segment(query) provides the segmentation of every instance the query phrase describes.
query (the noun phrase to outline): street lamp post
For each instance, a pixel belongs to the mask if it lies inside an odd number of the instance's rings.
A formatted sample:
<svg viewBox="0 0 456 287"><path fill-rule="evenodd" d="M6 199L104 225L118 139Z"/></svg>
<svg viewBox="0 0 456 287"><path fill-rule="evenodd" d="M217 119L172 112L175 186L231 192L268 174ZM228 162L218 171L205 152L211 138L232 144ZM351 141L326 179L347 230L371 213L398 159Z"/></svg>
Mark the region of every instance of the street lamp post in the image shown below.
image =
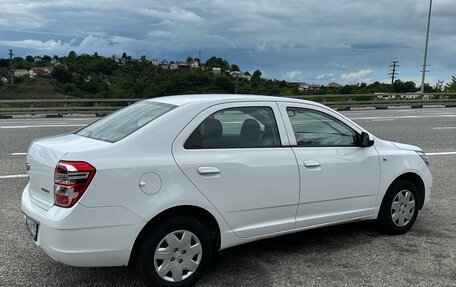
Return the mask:
<svg viewBox="0 0 456 287"><path fill-rule="evenodd" d="M424 60L422 72L421 91L422 94L424 94L425 75L426 71L427 63L427 58L428 44L430 25L431 14L432 4L432 0L430 0L429 9L428 19L427 26L427 30L425 43Z"/></svg>

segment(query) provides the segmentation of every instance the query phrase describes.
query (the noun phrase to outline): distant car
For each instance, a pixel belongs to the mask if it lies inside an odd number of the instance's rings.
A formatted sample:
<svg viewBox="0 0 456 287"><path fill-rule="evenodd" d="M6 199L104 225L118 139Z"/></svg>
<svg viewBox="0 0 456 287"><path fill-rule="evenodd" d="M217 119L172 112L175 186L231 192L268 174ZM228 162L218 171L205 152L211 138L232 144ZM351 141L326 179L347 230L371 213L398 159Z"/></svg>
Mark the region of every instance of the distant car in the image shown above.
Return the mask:
<svg viewBox="0 0 456 287"><path fill-rule="evenodd" d="M418 147L378 139L344 116L321 104L289 98L241 95L194 95L156 98L136 103L99 120L71 134L33 141L28 151L27 166L30 180L22 194L22 209L26 216L26 225L37 245L53 258L66 264L77 266L110 266L135 265L147 285L186 286L195 283L202 275L215 251L256 240L319 227L362 220L376 220L383 229L392 234L406 233L415 222L418 212L430 199L432 179L426 154Z"/></svg>

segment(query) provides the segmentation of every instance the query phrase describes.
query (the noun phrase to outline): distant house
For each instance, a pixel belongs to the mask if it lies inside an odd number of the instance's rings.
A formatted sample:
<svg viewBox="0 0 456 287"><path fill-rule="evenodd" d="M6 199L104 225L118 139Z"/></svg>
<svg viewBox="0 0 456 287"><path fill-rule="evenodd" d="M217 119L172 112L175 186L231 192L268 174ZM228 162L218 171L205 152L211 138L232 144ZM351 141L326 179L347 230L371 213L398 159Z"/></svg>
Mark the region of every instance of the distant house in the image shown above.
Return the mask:
<svg viewBox="0 0 456 287"><path fill-rule="evenodd" d="M30 77L32 77L42 75L50 75L52 73L53 69L52 67L34 67L36 68L32 68L29 72Z"/></svg>
<svg viewBox="0 0 456 287"><path fill-rule="evenodd" d="M53 68L51 67L43 67L41 68L44 74L48 74L49 75L53 72Z"/></svg>
<svg viewBox="0 0 456 287"><path fill-rule="evenodd" d="M178 68L182 70L185 69L189 69L190 67L188 63L180 62L178 64Z"/></svg>
<svg viewBox="0 0 456 287"><path fill-rule="evenodd" d="M177 63L172 63L169 65L169 69L173 70L177 70L179 68L179 64Z"/></svg>
<svg viewBox="0 0 456 287"><path fill-rule="evenodd" d="M199 62L195 60L192 61L188 63L190 67L190 68L194 69L195 68L199 68Z"/></svg>
<svg viewBox="0 0 456 287"><path fill-rule="evenodd" d="M152 59L151 62L152 65L155 66L159 66L159 60L157 59Z"/></svg>
<svg viewBox="0 0 456 287"><path fill-rule="evenodd" d="M240 71L230 71L229 74L234 78L238 78L245 79L249 81L250 81L252 76L248 74L244 73Z"/></svg>
<svg viewBox="0 0 456 287"><path fill-rule="evenodd" d="M33 69L29 70L29 75L30 77L34 77L40 75L41 73L41 69L39 68L31 68Z"/></svg>
<svg viewBox="0 0 456 287"><path fill-rule="evenodd" d="M212 69L212 73L215 75L220 75L221 73L221 68L217 67L213 67Z"/></svg>
<svg viewBox="0 0 456 287"><path fill-rule="evenodd" d="M169 69L169 63L168 61L164 59L164 61L163 59L160 63L160 67L163 69Z"/></svg>
<svg viewBox="0 0 456 287"><path fill-rule="evenodd" d="M306 83L299 83L299 85L298 90L301 91L306 91L310 89L310 84Z"/></svg>
<svg viewBox="0 0 456 287"><path fill-rule="evenodd" d="M34 62L38 62L42 61L42 58L38 56L37 56L33 58Z"/></svg>
<svg viewBox="0 0 456 287"><path fill-rule="evenodd" d="M50 60L50 64L53 65L57 63L57 59L53 58Z"/></svg>
<svg viewBox="0 0 456 287"><path fill-rule="evenodd" d="M29 71L24 69L16 69L14 72L14 76L17 77L21 77L29 75Z"/></svg>
<svg viewBox="0 0 456 287"><path fill-rule="evenodd" d="M332 82L328 84L328 87L331 88L343 88L344 86L335 82Z"/></svg>

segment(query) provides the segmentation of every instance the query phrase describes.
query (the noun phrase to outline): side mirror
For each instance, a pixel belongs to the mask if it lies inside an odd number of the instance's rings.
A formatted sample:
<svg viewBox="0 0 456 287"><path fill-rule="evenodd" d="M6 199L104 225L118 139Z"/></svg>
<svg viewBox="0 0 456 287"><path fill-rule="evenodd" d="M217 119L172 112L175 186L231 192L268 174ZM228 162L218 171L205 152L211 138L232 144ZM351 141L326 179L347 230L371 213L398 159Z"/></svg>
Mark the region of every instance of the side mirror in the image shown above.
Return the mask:
<svg viewBox="0 0 456 287"><path fill-rule="evenodd" d="M364 132L363 131L359 137L359 146L362 147L369 147L373 145L374 144L374 140L371 140L368 133Z"/></svg>

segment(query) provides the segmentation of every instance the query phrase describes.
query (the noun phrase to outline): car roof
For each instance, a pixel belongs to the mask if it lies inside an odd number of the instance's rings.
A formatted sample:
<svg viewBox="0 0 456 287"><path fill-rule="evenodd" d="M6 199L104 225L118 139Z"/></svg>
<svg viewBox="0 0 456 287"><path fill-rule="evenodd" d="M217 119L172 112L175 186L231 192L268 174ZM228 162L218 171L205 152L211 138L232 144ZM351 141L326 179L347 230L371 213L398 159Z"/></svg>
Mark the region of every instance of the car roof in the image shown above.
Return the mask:
<svg viewBox="0 0 456 287"><path fill-rule="evenodd" d="M192 103L205 103L212 104L229 102L246 101L275 101L288 102L312 104L314 105L323 106L315 102L298 99L294 98L282 97L271 96L257 95L235 94L193 94L191 95L181 95L160 97L148 99L147 101L159 102L173 105L180 106Z"/></svg>

